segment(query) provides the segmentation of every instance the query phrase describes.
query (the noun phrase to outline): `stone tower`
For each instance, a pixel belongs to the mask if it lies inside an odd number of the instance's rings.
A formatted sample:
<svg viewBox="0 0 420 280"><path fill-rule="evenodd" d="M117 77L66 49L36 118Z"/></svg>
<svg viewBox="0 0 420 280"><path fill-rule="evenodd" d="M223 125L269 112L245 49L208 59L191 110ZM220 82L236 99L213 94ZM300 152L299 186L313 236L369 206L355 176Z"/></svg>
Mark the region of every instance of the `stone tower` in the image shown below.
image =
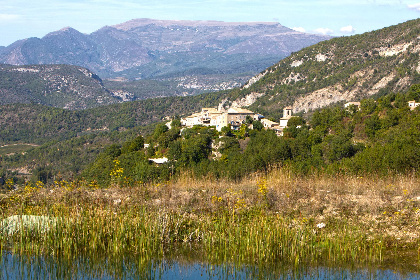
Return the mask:
<svg viewBox="0 0 420 280"><path fill-rule="evenodd" d="M283 111L283 119L290 119L292 116L292 108L290 107L285 107Z"/></svg>

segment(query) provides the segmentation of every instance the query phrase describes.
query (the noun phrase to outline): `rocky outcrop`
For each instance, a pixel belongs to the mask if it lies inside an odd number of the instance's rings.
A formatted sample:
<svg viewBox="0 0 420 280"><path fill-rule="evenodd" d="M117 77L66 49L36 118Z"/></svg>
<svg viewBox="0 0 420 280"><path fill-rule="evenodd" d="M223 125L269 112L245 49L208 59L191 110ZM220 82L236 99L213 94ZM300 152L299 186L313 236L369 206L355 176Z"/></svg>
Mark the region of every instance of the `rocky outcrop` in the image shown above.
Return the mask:
<svg viewBox="0 0 420 280"><path fill-rule="evenodd" d="M244 89L248 88L265 76L268 72L269 71L264 71L264 72L257 75L249 79L247 83L243 86Z"/></svg>
<svg viewBox="0 0 420 280"><path fill-rule="evenodd" d="M327 87L329 88L324 88L313 92L304 96L297 98L293 104L292 108L294 113L300 112L302 111L307 112L311 110L315 110L330 105L330 104L350 99L353 97L348 92L344 92L340 91L340 88L334 87Z"/></svg>
<svg viewBox="0 0 420 280"><path fill-rule="evenodd" d="M258 93L254 92L242 98L236 100L232 102L231 107L239 107L237 108L246 107L252 105L258 98L264 95L264 93Z"/></svg>
<svg viewBox="0 0 420 280"><path fill-rule="evenodd" d="M380 89L387 87L390 82L395 78L395 74L392 73L384 77L376 83L374 84L372 88L361 91L360 89L367 80L372 79L373 71L358 71L350 78L357 79L356 85L349 90L344 90L344 89L341 83L314 91L298 98L294 101L293 108L294 113L302 111L307 112L311 110L315 110L339 102L352 100L362 93L367 97L378 93ZM404 84L404 79L400 81ZM405 82L407 82L406 78Z"/></svg>

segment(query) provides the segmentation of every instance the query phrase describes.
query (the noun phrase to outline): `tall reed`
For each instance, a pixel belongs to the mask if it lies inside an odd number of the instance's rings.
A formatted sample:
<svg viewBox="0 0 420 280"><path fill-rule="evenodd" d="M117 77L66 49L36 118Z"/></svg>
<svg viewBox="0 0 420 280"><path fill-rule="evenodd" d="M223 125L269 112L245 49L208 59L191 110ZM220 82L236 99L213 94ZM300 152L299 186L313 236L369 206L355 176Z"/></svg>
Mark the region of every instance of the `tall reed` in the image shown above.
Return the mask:
<svg viewBox="0 0 420 280"><path fill-rule="evenodd" d="M1 240L2 249L10 240L13 252L25 252L55 254L71 257L80 254L119 255L134 254L144 259L160 259L170 250L190 244L195 244L205 255L207 260L213 263L228 262L242 264L260 264L276 262L298 265L302 263L315 263L319 261L342 262L377 262L381 260L382 243L380 239L368 240L359 230L346 227L345 223L335 225L335 229L317 229L302 222L279 216L247 211L234 216L228 211L213 214L194 216L165 211L153 212L143 208L116 213L109 210L88 208L77 214L59 218L48 230L38 228L31 230L21 230Z"/></svg>

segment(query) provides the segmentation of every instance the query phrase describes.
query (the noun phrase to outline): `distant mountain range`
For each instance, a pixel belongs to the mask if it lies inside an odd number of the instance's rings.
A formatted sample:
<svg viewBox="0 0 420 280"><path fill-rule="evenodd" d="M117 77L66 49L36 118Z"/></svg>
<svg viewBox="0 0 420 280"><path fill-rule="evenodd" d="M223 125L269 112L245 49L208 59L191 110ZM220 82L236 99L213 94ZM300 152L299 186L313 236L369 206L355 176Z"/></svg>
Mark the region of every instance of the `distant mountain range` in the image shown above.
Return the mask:
<svg viewBox="0 0 420 280"><path fill-rule="evenodd" d="M326 36L303 33L292 30L277 23L232 23L212 21L169 21L145 19L137 19L117 25L104 27L90 34L83 34L72 28L68 27L48 34L42 38L30 38L18 41L6 47L0 47L0 63L15 65L50 64L65 64L81 66L89 69L104 79L111 78L116 78L132 80L137 79L167 78L196 75L227 74L247 73L251 75L256 74L294 52L311 45L330 38Z"/></svg>

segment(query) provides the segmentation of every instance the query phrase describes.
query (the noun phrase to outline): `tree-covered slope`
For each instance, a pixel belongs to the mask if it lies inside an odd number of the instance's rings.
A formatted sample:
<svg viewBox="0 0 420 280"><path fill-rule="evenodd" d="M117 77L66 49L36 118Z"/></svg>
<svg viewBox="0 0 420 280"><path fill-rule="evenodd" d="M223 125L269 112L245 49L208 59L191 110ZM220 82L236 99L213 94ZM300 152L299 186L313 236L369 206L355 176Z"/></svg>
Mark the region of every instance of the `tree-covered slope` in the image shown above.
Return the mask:
<svg viewBox="0 0 420 280"><path fill-rule="evenodd" d="M230 75L212 74L198 76L193 73L183 73L191 78L178 77L174 80L163 78L159 80L107 80L103 81L95 74L85 68L81 67L61 64L63 65L28 65L22 66L0 65L0 105L17 103L38 104L74 110L78 110L103 106L116 103L173 96L187 96L207 92L225 90L233 87L237 87L246 82L250 75L238 75L234 77ZM232 79L236 79L242 83L231 83Z"/></svg>
<svg viewBox="0 0 420 280"><path fill-rule="evenodd" d="M200 110L203 107L214 106L218 104L225 93L219 92L186 97L175 97L161 98L115 104L87 110L80 110L76 111L32 104L18 104L0 105L0 145L15 142L40 144L54 140L65 140L86 133L90 133L102 131L120 131L134 127L147 125L161 121L165 117L171 117L177 115L181 115Z"/></svg>
<svg viewBox="0 0 420 280"><path fill-rule="evenodd" d="M101 154L96 159L83 173L85 178L98 181L105 186L117 179L123 179L130 182L164 180L185 172L189 172L198 177L238 179L248 176L254 172L267 171L276 166L286 166L298 174L317 174L378 175L384 176L397 174L418 173L420 169L420 109L410 110L408 100L420 98L420 85L413 85L407 93L392 93L377 100L363 98L360 108L337 106L315 111L310 119L292 116L282 138L278 137L273 130L261 129L263 125L257 125L258 121L249 120L253 125L253 129L244 124L239 131L224 130L220 132L207 127L186 128L180 132L180 123L173 122L170 130L164 125L157 126L153 134L145 140L151 145L143 150L142 145L135 145L139 140L131 140L121 145L112 145ZM166 157L170 161L159 166L150 161L151 157ZM111 172L117 168L122 172L119 178L114 178Z"/></svg>
<svg viewBox="0 0 420 280"><path fill-rule="evenodd" d="M123 170L122 178L128 182L145 182L155 180L165 180L188 171L196 176L208 176L215 178L239 179L248 176L253 172L267 171L274 166L287 166L298 174L337 173L360 175L373 174L378 175L418 172L420 168L420 109L410 110L407 101L420 98L420 85L413 85L407 93L391 93L378 99L362 99L360 108L354 107L345 108L341 105L314 111L310 118L294 117L290 119L283 137L278 137L274 131L262 129L263 125L257 121L249 120L253 127L244 124L239 131L224 130L220 132L207 127L199 127L187 128L181 131L180 121L174 120L170 130L162 122L153 128L123 126L116 128L112 131L87 129L81 133L73 132L76 137L61 137L29 150L24 154L17 154L3 157L0 163L2 170L15 170L26 168L35 176L46 176L50 179L59 174L64 177L82 177L90 181L94 180L106 187L113 179L110 172L116 168ZM168 163L158 166L148 159L165 157L169 159ZM143 148L143 143L149 143L148 148ZM98 113L96 120L102 119ZM94 116L91 111L90 119Z"/></svg>
<svg viewBox="0 0 420 280"><path fill-rule="evenodd" d="M27 143L39 145L25 151L8 156L0 153L0 178L6 174L25 173L32 173L35 178L59 174L65 178L76 176L94 160L98 154L107 146L113 144L121 144L125 141L138 135L146 135L152 131L155 124L167 117L184 114L201 109L202 107L215 106L223 95L214 93L187 97L178 97L162 98L116 104L88 110L69 110L34 104L18 104L0 105L0 148L4 145L9 145L15 143Z"/></svg>
<svg viewBox="0 0 420 280"><path fill-rule="evenodd" d="M249 107L253 110L278 118L282 116L282 108L286 106L292 106L295 112L314 110L336 102L353 101L372 96L384 95L392 91L396 92L406 90L410 85L419 81L420 63L419 57L420 43L418 36L420 32L420 19L418 19L375 31L349 37L336 38L308 47L289 56L252 79L240 90L234 90L229 98L230 102L236 101L248 105L243 98L252 94L261 96Z"/></svg>
<svg viewBox="0 0 420 280"><path fill-rule="evenodd" d="M250 80L240 89L235 89L225 97L225 105L250 106L251 110L276 118L281 118L283 107L292 105L294 112L308 111L338 102L352 101L371 96L378 96L393 92L405 90L412 84L419 82L419 57L420 47L417 35L420 30L420 20L413 20L394 26L356 36L336 38L322 42L294 53ZM126 100L140 99L146 96L153 97L166 95L170 90L175 96L196 93L192 89L209 90L212 84L219 84L213 89L223 89L223 84L230 80L224 71L214 70L206 73L216 77L214 82L208 82L207 76L196 75L193 68L175 75L162 73L161 82L152 82L146 83L142 81L107 82L114 95L107 99L101 95L95 99L96 104L86 101L73 101L58 93L69 88L76 88L77 83L70 85L59 83L59 89L47 90L45 94L38 94L32 98L34 102L68 108L84 108L115 101L116 97ZM18 93L11 98L16 102L22 102L20 94L28 92L28 88L39 88L42 81L35 77L35 73L30 73L31 78L21 80L35 80L24 86L13 82ZM129 31L142 33L144 26L137 28L127 27ZM233 68L240 68L244 65L238 62L228 64ZM81 95L82 90L74 89L72 94ZM220 74L224 74L227 80L221 83ZM188 53L185 49L183 61L187 61ZM10 87L2 91L3 96L11 90ZM156 91L149 87L157 86ZM107 91L101 84L101 90ZM6 82L0 84L11 84Z"/></svg>
<svg viewBox="0 0 420 280"><path fill-rule="evenodd" d="M0 104L21 103L32 103L71 109L82 109L120 102L121 100L115 96L103 86L101 79L97 75L86 69L81 67L68 65L34 65L22 66L0 65Z"/></svg>

